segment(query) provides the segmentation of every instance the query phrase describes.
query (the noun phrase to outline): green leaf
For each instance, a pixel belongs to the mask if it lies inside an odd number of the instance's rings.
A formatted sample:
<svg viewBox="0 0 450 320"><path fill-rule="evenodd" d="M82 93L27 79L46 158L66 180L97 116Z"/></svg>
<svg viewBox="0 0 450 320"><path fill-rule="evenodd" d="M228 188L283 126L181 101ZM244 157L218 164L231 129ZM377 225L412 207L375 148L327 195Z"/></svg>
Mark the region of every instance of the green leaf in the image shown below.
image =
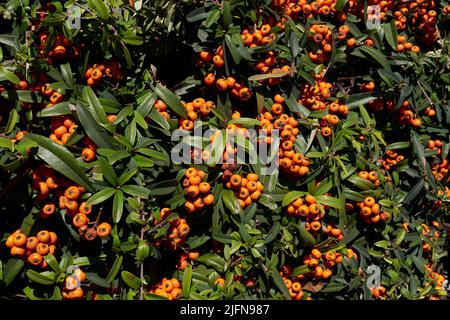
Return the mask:
<svg viewBox="0 0 450 320"><path fill-rule="evenodd" d="M156 122L162 128L166 130L170 130L170 126L166 119L160 114L156 108L152 108L149 115L149 118Z"/></svg>
<svg viewBox="0 0 450 320"><path fill-rule="evenodd" d="M123 257L124 256L118 255L117 255L116 259L113 265L110 270L106 279L107 282L110 283L114 280L120 269L122 265Z"/></svg>
<svg viewBox="0 0 450 320"><path fill-rule="evenodd" d="M135 35L128 34L130 35L125 35L122 39L124 43L132 45L142 45L143 43L143 38L139 36Z"/></svg>
<svg viewBox="0 0 450 320"><path fill-rule="evenodd" d="M19 115L16 109L11 109L5 131L6 135L7 134L11 133L14 129L19 119Z"/></svg>
<svg viewBox="0 0 450 320"><path fill-rule="evenodd" d="M149 243L145 240L140 240L137 246L136 253L136 257L138 261L143 262L149 255L150 250Z"/></svg>
<svg viewBox="0 0 450 320"><path fill-rule="evenodd" d="M138 113L139 112L134 111L134 119L133 119L140 127L144 129L148 129L148 125L144 118Z"/></svg>
<svg viewBox="0 0 450 320"><path fill-rule="evenodd" d="M244 212L240 215L241 221L243 224L247 223L252 219L256 212L257 207L256 203L252 203L251 205L246 208L245 208Z"/></svg>
<svg viewBox="0 0 450 320"><path fill-rule="evenodd" d="M107 20L109 17L109 9L107 5L101 0L88 0L89 6L91 8L104 20Z"/></svg>
<svg viewBox="0 0 450 320"><path fill-rule="evenodd" d="M426 271L425 265L422 258L420 258L416 256L412 255L412 258L415 265L420 272L424 274Z"/></svg>
<svg viewBox="0 0 450 320"><path fill-rule="evenodd" d="M344 7L347 2L347 0L336 0L335 6L335 10L338 11L339 11Z"/></svg>
<svg viewBox="0 0 450 320"><path fill-rule="evenodd" d="M129 271L122 271L121 273L121 277L124 282L131 288L134 289L138 289L143 285L140 279Z"/></svg>
<svg viewBox="0 0 450 320"><path fill-rule="evenodd" d="M424 181L425 180L419 180L410 190L406 197L404 198L403 203L408 204L418 196L424 187L425 186Z"/></svg>
<svg viewBox="0 0 450 320"><path fill-rule="evenodd" d="M51 285L55 282L54 279L48 276L43 274L44 273L39 273L33 270L28 270L26 273L29 279L34 282L44 285Z"/></svg>
<svg viewBox="0 0 450 320"><path fill-rule="evenodd" d="M279 222L275 222L271 228L267 233L264 239L264 243L267 244L273 241L278 235L281 229L281 225Z"/></svg>
<svg viewBox="0 0 450 320"><path fill-rule="evenodd" d="M210 13L205 11L205 7L201 6L203 7L200 7L196 8L186 15L186 20L189 22L195 22L203 20L208 17L209 14Z"/></svg>
<svg viewBox="0 0 450 320"><path fill-rule="evenodd" d="M80 122L83 128L87 134L98 147L105 148L109 148L111 149L118 148L118 145L97 122L89 111L85 107L80 104L76 104L76 112Z"/></svg>
<svg viewBox="0 0 450 320"><path fill-rule="evenodd" d="M106 280L101 277L96 273L92 272L87 272L86 275L88 281L96 285L101 287L106 288L110 287Z"/></svg>
<svg viewBox="0 0 450 320"><path fill-rule="evenodd" d="M28 90L17 90L7 89L1 93L1 96L9 100L16 101L18 101L30 103L40 103L44 102L42 97L39 93Z"/></svg>
<svg viewBox="0 0 450 320"><path fill-rule="evenodd" d="M182 104L178 96L164 86L158 83L154 86L152 88L157 95L166 103L168 107L178 115L186 120L187 116L187 112L183 105Z"/></svg>
<svg viewBox="0 0 450 320"><path fill-rule="evenodd" d="M408 141L403 141L405 142L396 142L391 144L386 147L386 150L393 150L409 148L410 144Z"/></svg>
<svg viewBox="0 0 450 320"><path fill-rule="evenodd" d="M18 38L16 35L2 34L0 36L0 43L2 43L8 46L14 48L17 52L20 48Z"/></svg>
<svg viewBox="0 0 450 320"><path fill-rule="evenodd" d="M23 220L21 226L20 225L21 232L25 234L25 235L29 235L37 218L36 215L33 214L33 212L30 212Z"/></svg>
<svg viewBox="0 0 450 320"><path fill-rule="evenodd" d="M175 179L171 179L173 180L169 180L158 182L148 186L148 189L153 196L166 195L172 193L176 188L179 182Z"/></svg>
<svg viewBox="0 0 450 320"><path fill-rule="evenodd" d="M292 272L291 276L294 277L296 277L307 273L310 272L309 266L305 264L300 266L299 266L293 269Z"/></svg>
<svg viewBox="0 0 450 320"><path fill-rule="evenodd" d="M386 249L390 247L390 245L389 241L385 240L381 240L376 242L375 243L374 245L381 248Z"/></svg>
<svg viewBox="0 0 450 320"><path fill-rule="evenodd" d="M44 299L37 297L36 297L34 293L35 289L32 288L28 286L24 288L23 291L27 298L31 300L44 300Z"/></svg>
<svg viewBox="0 0 450 320"><path fill-rule="evenodd" d="M347 284L341 283L330 283L327 285L322 289L321 288L321 292L331 293L336 292L338 292L342 290L346 287L347 287Z"/></svg>
<svg viewBox="0 0 450 320"><path fill-rule="evenodd" d="M61 269L57 261L54 256L50 253L43 257L48 264L53 270L53 271L57 272L61 272Z"/></svg>
<svg viewBox="0 0 450 320"><path fill-rule="evenodd" d="M10 284L11 284L22 269L24 265L24 261L20 259L14 258L12 258L8 260L8 262L4 265L3 270L3 282L7 288Z"/></svg>
<svg viewBox="0 0 450 320"><path fill-rule="evenodd" d="M295 200L300 197L306 196L307 192L301 191L291 191L285 195L282 201L282 207L284 207L288 205Z"/></svg>
<svg viewBox="0 0 450 320"><path fill-rule="evenodd" d="M361 93L355 94L347 98L347 106L350 108L357 107L361 105L365 105L369 102L374 100L378 98L372 96L370 92L366 92L368 93Z"/></svg>
<svg viewBox="0 0 450 320"><path fill-rule="evenodd" d="M224 189L222 192L222 198L224 203L227 208L231 213L236 214L241 213L242 209L233 191L229 189Z"/></svg>
<svg viewBox="0 0 450 320"><path fill-rule="evenodd" d="M305 80L312 85L315 86L315 81L313 77L308 73L305 72L301 70L297 70L298 75L299 75ZM292 34L294 34L293 32Z"/></svg>
<svg viewBox="0 0 450 320"><path fill-rule="evenodd" d="M345 203L341 199L324 195L320 195L322 196L317 196L316 199L317 203L331 207L343 210L345 206Z"/></svg>
<svg viewBox="0 0 450 320"><path fill-rule="evenodd" d="M20 79L12 72L2 67L0 67L0 81L8 80L9 81L14 84L18 84L20 83Z"/></svg>
<svg viewBox="0 0 450 320"><path fill-rule="evenodd" d="M412 131L411 135L412 143L414 152L416 156L420 166L422 169L422 171L425 171L426 165L426 159L425 154L424 147L420 142L416 133Z"/></svg>
<svg viewBox="0 0 450 320"><path fill-rule="evenodd" d="M395 242L394 240L395 245L399 246L405 237L406 235L406 231L404 229L400 229L400 231L396 238Z"/></svg>
<svg viewBox="0 0 450 320"><path fill-rule="evenodd" d="M170 158L168 154L164 151L159 151L147 148L141 148L136 150L136 152L143 154L151 158L158 164L161 165L166 165L166 166L170 165Z"/></svg>
<svg viewBox="0 0 450 320"><path fill-rule="evenodd" d="M265 74L257 74L249 77L248 80L249 81L259 81L268 79L273 78L280 78L285 76L289 74L289 72L285 71L279 71L281 72L277 72Z"/></svg>
<svg viewBox="0 0 450 320"><path fill-rule="evenodd" d="M293 94L291 94L288 96L285 95L287 94L283 94L284 99L285 97L285 102L291 112L295 113L299 113L301 116L301 118L306 118L310 115L310 111L300 103L294 98Z"/></svg>
<svg viewBox="0 0 450 320"><path fill-rule="evenodd" d="M240 119L235 119L228 122L228 124L236 124L241 125L247 128L250 128L255 126L259 126L261 123L259 120L251 118L238 118Z"/></svg>
<svg viewBox="0 0 450 320"><path fill-rule="evenodd" d="M138 170L136 167L135 169L123 172L121 176L118 179L118 184L121 185L122 185L130 180L138 171Z"/></svg>
<svg viewBox="0 0 450 320"><path fill-rule="evenodd" d="M225 263L224 259L216 254L207 253L202 255L195 261L197 261L205 265L213 268L217 271L221 273L225 272L224 271L224 267Z"/></svg>
<svg viewBox="0 0 450 320"><path fill-rule="evenodd" d="M150 112L152 110L154 103L155 102L157 98L157 94L149 90L143 95L138 98L138 102L139 104L136 110L141 116L145 118Z"/></svg>
<svg viewBox="0 0 450 320"><path fill-rule="evenodd" d="M192 267L190 264L184 269L183 273L182 288L183 296L185 297L189 297L191 287L192 275Z"/></svg>
<svg viewBox="0 0 450 320"><path fill-rule="evenodd" d="M230 53L233 60L234 64L238 65L239 64L241 60L241 56L239 52L236 47L232 41L230 36L228 35L229 34L225 35L225 42L226 46L225 47ZM226 57L225 58L226 60Z"/></svg>
<svg viewBox="0 0 450 320"><path fill-rule="evenodd" d="M65 219L66 215L64 210L59 210L59 216L60 216L62 221L66 227L69 231L72 237L78 242L80 241L80 237L78 233L76 232L72 226L70 221L66 221Z"/></svg>
<svg viewBox="0 0 450 320"><path fill-rule="evenodd" d="M229 26L232 24L232 17L230 1L224 1L222 2L223 10L223 15L224 25L228 27ZM183 295L186 297L188 297L188 295Z"/></svg>
<svg viewBox="0 0 450 320"><path fill-rule="evenodd" d="M370 250L369 248L368 253L371 255L378 258L381 258L385 255L382 252L371 249Z"/></svg>
<svg viewBox="0 0 450 320"><path fill-rule="evenodd" d="M67 64L63 64L59 67L61 68L61 73L63 77L65 83L71 90L74 86L74 82L72 73L71 68L69 63L65 63Z"/></svg>
<svg viewBox="0 0 450 320"><path fill-rule="evenodd" d="M149 195L151 194L151 190L147 189L147 188L135 185L125 185L121 186L121 188L122 191L133 196L140 197L138 198L148 199Z"/></svg>
<svg viewBox="0 0 450 320"><path fill-rule="evenodd" d="M398 43L397 41L397 37L398 35L397 30L394 19L392 19L390 23L385 23L384 26L385 36L387 41L392 48L392 49L397 50Z"/></svg>
<svg viewBox="0 0 450 320"><path fill-rule="evenodd" d="M246 226L242 224L240 224L239 227L239 233L244 241L246 243L250 244L252 240L252 237L250 235Z"/></svg>
<svg viewBox="0 0 450 320"><path fill-rule="evenodd" d="M144 293L144 299L147 300L168 300L168 298L155 294L151 293Z"/></svg>
<svg viewBox="0 0 450 320"><path fill-rule="evenodd" d="M107 160L103 157L99 157L99 168L103 175L106 179L111 185L116 186L118 185L118 179L116 174L110 163L106 161Z"/></svg>
<svg viewBox="0 0 450 320"><path fill-rule="evenodd" d="M391 67L386 57L381 51L369 46L365 45L363 45L354 51L358 50L370 57L382 66L384 69L391 70Z"/></svg>
<svg viewBox="0 0 450 320"><path fill-rule="evenodd" d="M120 220L122 216L124 203L124 199L123 192L120 190L116 190L113 203L112 214L113 219L114 223L118 223Z"/></svg>
<svg viewBox="0 0 450 320"><path fill-rule="evenodd" d="M187 244L190 250L191 250L201 246L209 240L210 238L209 236L202 234L204 235L198 236L190 236L186 241L186 246Z"/></svg>
<svg viewBox="0 0 450 320"><path fill-rule="evenodd" d="M14 149L14 144L12 140L7 138L0 137L0 148L10 149L8 150L13 151Z"/></svg>
<svg viewBox="0 0 450 320"><path fill-rule="evenodd" d="M87 205L95 205L101 203L105 201L111 197L116 193L116 189L112 188L106 188L96 193L90 197L87 201Z"/></svg>
<svg viewBox="0 0 450 320"><path fill-rule="evenodd" d="M31 134L26 135L26 139L34 140L39 145L38 156L50 165L55 170L62 174L73 181L84 187L92 193L93 189L88 179L83 170L71 153L64 147L52 141L48 138L38 135L30 133Z"/></svg>
<svg viewBox="0 0 450 320"><path fill-rule="evenodd" d="M104 125L108 125L109 124L106 113L98 98L97 97L91 87L87 86L85 86L82 91L83 100L84 99L88 102L89 106L87 108L90 112L94 119L99 123Z"/></svg>
<svg viewBox="0 0 450 320"><path fill-rule="evenodd" d="M364 190L373 190L375 187L374 183L367 179L362 178L357 175L353 175L349 177L348 176L347 180L355 185L360 188Z"/></svg>
<svg viewBox="0 0 450 320"><path fill-rule="evenodd" d="M140 155L137 155L133 156L133 159L136 163L138 167L143 168L147 168L155 166L154 165L154 161L151 159Z"/></svg>
<svg viewBox="0 0 450 320"><path fill-rule="evenodd" d="M222 12L222 10L218 9L214 9L216 10L211 10L208 14L207 18L204 22L204 26L207 28L211 27L214 23L216 23L220 16Z"/></svg>
<svg viewBox="0 0 450 320"><path fill-rule="evenodd" d="M283 295L285 299L290 300L292 300L288 289L285 284L280 274L276 271L272 271L271 274L271 276L273 280L275 285L276 285Z"/></svg>
<svg viewBox="0 0 450 320"><path fill-rule="evenodd" d="M40 117L50 117L62 115L66 115L71 114L70 107L69 108L70 104L68 101L65 101L61 102L45 108L38 112L37 116Z"/></svg>
<svg viewBox="0 0 450 320"><path fill-rule="evenodd" d="M60 288L56 287L54 287L53 294L51 298L49 299L52 300L62 300L62 297Z"/></svg>
<svg viewBox="0 0 450 320"><path fill-rule="evenodd" d="M314 238L311 234L311 233L306 230L303 226L297 225L299 232L300 239L302 240L301 244L304 246L312 246L316 244L316 240Z"/></svg>

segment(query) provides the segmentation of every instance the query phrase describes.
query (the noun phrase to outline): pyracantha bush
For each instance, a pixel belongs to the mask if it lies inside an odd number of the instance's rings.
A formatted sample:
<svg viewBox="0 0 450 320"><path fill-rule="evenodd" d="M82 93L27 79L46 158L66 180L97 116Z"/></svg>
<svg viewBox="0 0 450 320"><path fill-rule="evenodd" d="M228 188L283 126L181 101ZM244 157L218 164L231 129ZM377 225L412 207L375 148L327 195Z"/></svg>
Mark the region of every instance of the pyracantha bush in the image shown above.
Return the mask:
<svg viewBox="0 0 450 320"><path fill-rule="evenodd" d="M448 295L446 257L448 248L450 189L450 134L450 2L431 0L395 1L361 0L209 0L125 0L17 1L0 2L0 294L1 298L114 300L121 299L439 299ZM180 150L185 151L181 162L175 159ZM269 150L265 160L261 150Z"/></svg>

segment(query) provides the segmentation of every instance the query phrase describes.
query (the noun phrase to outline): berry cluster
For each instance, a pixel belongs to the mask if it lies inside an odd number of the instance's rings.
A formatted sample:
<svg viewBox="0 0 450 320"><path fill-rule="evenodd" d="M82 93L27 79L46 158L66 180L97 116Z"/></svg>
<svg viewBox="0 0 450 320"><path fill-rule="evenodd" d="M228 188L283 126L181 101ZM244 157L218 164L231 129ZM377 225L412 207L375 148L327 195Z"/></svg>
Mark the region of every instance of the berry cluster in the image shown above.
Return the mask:
<svg viewBox="0 0 450 320"><path fill-rule="evenodd" d="M386 150L386 152L382 159L381 158L381 163L384 169L389 171L392 167L405 160L405 157L397 152L397 151L388 149L390 150Z"/></svg>
<svg viewBox="0 0 450 320"><path fill-rule="evenodd" d="M230 76L226 77L222 76L221 75L220 69L224 66L223 47L219 46L213 54L207 51L201 51L199 54L200 61L198 62L200 65L208 67L209 71L212 67L211 62L216 70L207 72L204 78L204 83L211 88L214 84L218 90L223 92L229 90L233 97L234 97L241 101L248 101L251 97L251 92L249 88L241 81L237 81L234 77Z"/></svg>
<svg viewBox="0 0 450 320"><path fill-rule="evenodd" d="M157 99L154 103L154 105L153 105L156 109L166 120L170 119L170 116L168 112L167 111L167 104L162 101L163 100ZM146 120L150 121L150 118L146 118Z"/></svg>
<svg viewBox="0 0 450 320"><path fill-rule="evenodd" d="M200 118L208 117L211 111L211 108L215 107L214 102L210 101L206 101L202 98L198 98L190 102L182 102L187 112L188 119L180 119L178 120L180 128L186 130L193 130L194 126L194 122ZM157 111L164 112L166 110L160 107ZM160 110L164 110L164 111L160 111Z"/></svg>
<svg viewBox="0 0 450 320"><path fill-rule="evenodd" d="M324 17L331 16L335 17L338 21L343 22L347 19L347 15L345 10L336 10L335 6L336 4L336 0L322 0L318 1L296 0L272 0L272 6L279 10L283 10L285 14L289 16L294 20L296 20L302 17L305 19L312 19L317 18L320 16ZM354 1L347 1L349 8L352 8L354 4Z"/></svg>
<svg viewBox="0 0 450 320"><path fill-rule="evenodd" d="M339 241L342 241L344 238L344 236L341 229L337 227L330 223L331 224L328 224L324 230L324 233L328 235L330 237L334 238ZM353 252L352 250L351 252Z"/></svg>
<svg viewBox="0 0 450 320"><path fill-rule="evenodd" d="M387 292L387 291L385 287L380 285L381 286L373 287L375 288L370 288L371 293L372 297L373 297L378 300L383 300L386 298Z"/></svg>
<svg viewBox="0 0 450 320"><path fill-rule="evenodd" d="M358 171L358 176L364 179L371 181L377 188L381 183L376 172L374 171L369 171L371 172L365 171L360 171L359 173Z"/></svg>
<svg viewBox="0 0 450 320"><path fill-rule="evenodd" d="M244 208L257 201L260 197L264 189L263 185L259 179L258 175L253 173L249 173L244 177L238 174L235 174L228 178L228 177L224 175L225 183L226 188L234 190L239 203L242 208Z"/></svg>
<svg viewBox="0 0 450 320"><path fill-rule="evenodd" d="M343 255L337 252L329 251L324 254L317 249L312 249L311 253L303 258L303 263L309 267L311 271L304 276L311 276L317 279L321 279L326 280L332 276L333 272L332 270L335 265L341 263L343 260Z"/></svg>
<svg viewBox="0 0 450 320"><path fill-rule="evenodd" d="M292 299L297 300L302 300L305 296L305 294L302 287L302 284L299 282L305 277L299 276L296 277L292 276L292 267L289 265L283 265L281 269L280 274L282 277L284 283L288 289L290 295ZM305 299L307 300L311 300L311 297L307 296L309 297Z"/></svg>
<svg viewBox="0 0 450 320"><path fill-rule="evenodd" d="M187 213L191 213L202 210L206 206L211 205L214 201L214 197L211 193L211 187L209 183L205 181L206 179L206 174L203 170L198 170L195 168L191 167L186 170L184 179L182 183L183 187L185 191L186 200L185 205L185 209Z"/></svg>
<svg viewBox="0 0 450 320"><path fill-rule="evenodd" d="M329 60L331 55L332 49L333 32L328 26L321 24L313 24L309 30L308 38L310 42L312 49L308 54L311 60L316 63L323 63ZM348 31L348 27L344 29Z"/></svg>
<svg viewBox="0 0 450 320"><path fill-rule="evenodd" d="M73 45L69 39L65 35L61 34L57 34L54 39L50 39L49 34L43 31L38 37L39 42L38 47L39 52L42 57L47 59L47 64L52 64L55 62L63 62L67 60L77 60L80 56L80 50L82 46ZM51 41L51 43L48 42Z"/></svg>
<svg viewBox="0 0 450 320"><path fill-rule="evenodd" d="M180 298L182 294L180 282L175 278L170 279L164 278L159 282L159 283L149 290L149 292L166 298L170 300L176 300Z"/></svg>
<svg viewBox="0 0 450 320"><path fill-rule="evenodd" d="M45 166L39 166L33 173L34 188L38 190L38 199L47 201L42 207L39 215L44 218L48 218L55 213L56 209L55 202L58 202L58 208L65 211L66 216L72 217L72 222L79 232L87 240L93 240L97 237L97 233L101 237L107 237L111 231L111 226L107 223L102 223L97 226L95 222L96 228L88 228L89 219L87 215L91 214L93 207L87 204L87 199L83 199L83 195L86 191L84 187L75 185L69 180L57 177L53 170Z"/></svg>
<svg viewBox="0 0 450 320"><path fill-rule="evenodd" d="M44 269L48 264L43 257L50 253L54 255L58 238L56 233L45 230L40 231L34 236L27 237L25 234L21 233L20 228L8 237L5 244L10 250L11 256L24 259L30 264L34 266L39 266Z"/></svg>
<svg viewBox="0 0 450 320"><path fill-rule="evenodd" d="M357 205L360 209L359 213L364 222L368 223L366 224L376 223L380 221L384 221L388 219L390 215L389 212L385 211L382 212L381 207L376 201L373 197L366 197L363 202L358 202Z"/></svg>
<svg viewBox="0 0 450 320"><path fill-rule="evenodd" d="M104 63L96 64L86 70L85 74L86 82L90 87L96 86L100 84L102 79L106 77L114 81L121 81L122 75L119 62L113 60L109 60Z"/></svg>
<svg viewBox="0 0 450 320"><path fill-rule="evenodd" d="M184 252L179 255L179 257L177 265L177 269L182 270L183 270L188 266L191 261L198 259L199 255L199 253L197 252Z"/></svg>
<svg viewBox="0 0 450 320"><path fill-rule="evenodd" d="M65 279L64 283L64 287L62 291L62 295L64 299L71 300L80 299L84 297L84 292L82 288L81 287L81 282L87 281L86 280L86 275L81 269L77 268L76 268L72 275L67 276Z"/></svg>
<svg viewBox="0 0 450 320"><path fill-rule="evenodd" d="M170 226L168 234L168 238L170 239L167 243L170 249L175 251L176 250L185 242L185 239L188 234L190 230L190 228L185 219L175 219L177 220L170 221Z"/></svg>

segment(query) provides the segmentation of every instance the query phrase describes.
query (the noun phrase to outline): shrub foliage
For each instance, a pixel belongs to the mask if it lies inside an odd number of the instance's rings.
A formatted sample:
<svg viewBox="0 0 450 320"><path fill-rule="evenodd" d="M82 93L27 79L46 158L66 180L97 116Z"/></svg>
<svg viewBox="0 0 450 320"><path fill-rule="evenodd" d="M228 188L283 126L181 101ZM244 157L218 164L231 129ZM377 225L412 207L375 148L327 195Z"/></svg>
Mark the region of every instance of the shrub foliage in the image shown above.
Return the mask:
<svg viewBox="0 0 450 320"><path fill-rule="evenodd" d="M234 0L210 1L86 0L54 1L12 0L0 3L0 297L10 299L271 299L438 299L446 295L445 280L450 193L449 184L450 73L449 2L436 0L388 1L368 0ZM248 155L261 146L271 147L270 159L280 170L270 171L262 159L231 163L240 149ZM172 152L182 144L192 163L173 161ZM180 129L187 135L181 139L172 138ZM217 130L210 137L202 134L209 129Z"/></svg>

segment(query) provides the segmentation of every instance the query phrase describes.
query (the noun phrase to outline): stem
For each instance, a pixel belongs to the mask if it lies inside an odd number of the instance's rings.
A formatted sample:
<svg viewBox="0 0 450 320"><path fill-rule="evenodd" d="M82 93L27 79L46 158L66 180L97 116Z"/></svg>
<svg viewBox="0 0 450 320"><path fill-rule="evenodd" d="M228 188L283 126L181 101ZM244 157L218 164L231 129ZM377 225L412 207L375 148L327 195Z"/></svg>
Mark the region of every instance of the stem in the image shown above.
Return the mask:
<svg viewBox="0 0 450 320"><path fill-rule="evenodd" d="M143 283L144 285L144 262L142 262L140 266L140 281L141 279L140 295L139 300L143 300L144 292ZM144 225L142 228L141 226L140 239L140 240L144 240L145 229ZM146 215L145 212L141 212L141 219L144 219L145 215Z"/></svg>
<svg viewBox="0 0 450 320"><path fill-rule="evenodd" d="M94 227L96 227L98 225L100 218L101 215L103 211L103 205L100 209L95 221L90 223L90 224L93 223L94 223Z"/></svg>
<svg viewBox="0 0 450 320"><path fill-rule="evenodd" d="M434 106L434 104L432 100L430 98L421 84L420 81L417 81L418 84L425 96L427 100L431 106Z"/></svg>

